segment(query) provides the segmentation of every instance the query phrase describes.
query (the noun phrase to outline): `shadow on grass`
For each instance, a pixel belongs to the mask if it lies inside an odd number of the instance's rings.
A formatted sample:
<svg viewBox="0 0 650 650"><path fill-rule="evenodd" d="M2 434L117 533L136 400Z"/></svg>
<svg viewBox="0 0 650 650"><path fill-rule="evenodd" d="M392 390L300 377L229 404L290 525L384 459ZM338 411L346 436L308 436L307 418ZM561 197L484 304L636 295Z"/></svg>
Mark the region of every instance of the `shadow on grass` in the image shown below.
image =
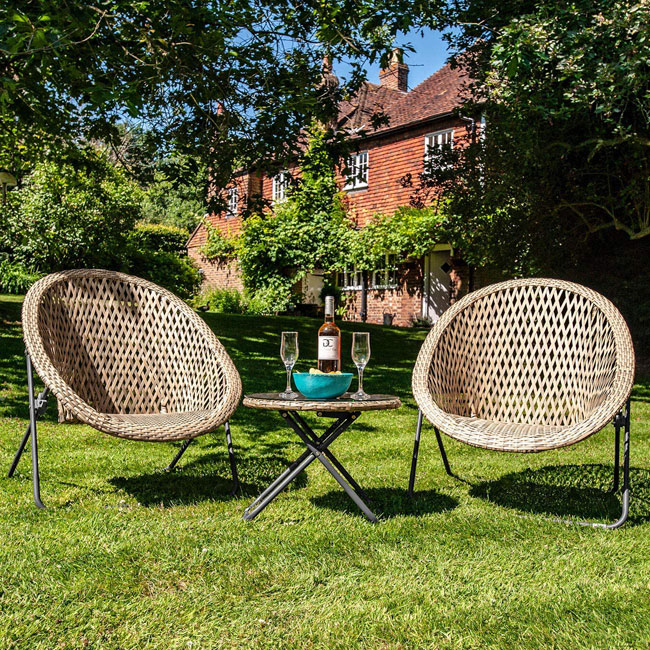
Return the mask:
<svg viewBox="0 0 650 650"><path fill-rule="evenodd" d="M458 501L451 497L432 490L428 490L415 493L413 498L409 497L406 489L396 488L371 488L364 490L372 502L367 504L380 519L386 519L401 515L414 516L449 511L457 507ZM317 506L362 516L358 508L342 490L334 490L324 495L313 498L312 502Z"/></svg>
<svg viewBox="0 0 650 650"><path fill-rule="evenodd" d="M171 506L195 504L206 501L225 501L232 498L231 493L233 486L229 462L226 454L211 453L200 456L196 459L185 463L183 458L173 472L161 471L134 476L110 478L109 482L117 488L128 493L144 506ZM236 458L241 490L235 497L253 498L268 486L289 464L286 458L278 455L269 455L253 457L239 454ZM288 489L297 489L305 487L307 482L306 474L302 473L291 484Z"/></svg>
<svg viewBox="0 0 650 650"><path fill-rule="evenodd" d="M556 517L574 517L586 520L616 520L621 514L620 493L612 493L613 466L598 464L583 465L556 465L510 473L496 480L486 481L473 485L470 495L499 505L529 513L536 513ZM630 475L631 487L630 523L638 524L650 521L650 470L633 468Z"/></svg>

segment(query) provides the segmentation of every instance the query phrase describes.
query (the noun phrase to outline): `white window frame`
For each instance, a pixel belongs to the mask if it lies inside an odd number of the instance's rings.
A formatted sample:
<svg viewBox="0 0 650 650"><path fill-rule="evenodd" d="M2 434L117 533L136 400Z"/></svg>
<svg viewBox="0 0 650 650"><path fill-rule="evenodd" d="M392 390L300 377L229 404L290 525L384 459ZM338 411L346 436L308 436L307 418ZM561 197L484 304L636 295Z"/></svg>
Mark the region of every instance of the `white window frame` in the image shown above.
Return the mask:
<svg viewBox="0 0 650 650"><path fill-rule="evenodd" d="M272 179L272 199L273 203L280 203L286 200L287 196L287 191L290 180L290 174L286 169L277 173Z"/></svg>
<svg viewBox="0 0 650 650"><path fill-rule="evenodd" d="M362 289L362 271L355 266L350 269L344 271L337 274L337 282L342 291L357 291Z"/></svg>
<svg viewBox="0 0 650 650"><path fill-rule="evenodd" d="M238 213L239 201L239 189L237 185L233 185L227 189L227 203L226 218L231 218L236 217Z"/></svg>
<svg viewBox="0 0 650 650"><path fill-rule="evenodd" d="M424 161L425 163L429 161L431 156L432 150L448 145L452 150L454 146L454 128L450 129L446 129L426 134L424 138Z"/></svg>
<svg viewBox="0 0 650 650"><path fill-rule="evenodd" d="M364 189L368 187L369 171L369 152L365 150L349 156L347 162L348 173L344 189L348 191L360 189Z"/></svg>
<svg viewBox="0 0 650 650"><path fill-rule="evenodd" d="M389 253L385 255L385 266L381 269L374 271L372 275L372 279L371 288L376 289L382 289L393 290L398 287L397 276L397 255Z"/></svg>

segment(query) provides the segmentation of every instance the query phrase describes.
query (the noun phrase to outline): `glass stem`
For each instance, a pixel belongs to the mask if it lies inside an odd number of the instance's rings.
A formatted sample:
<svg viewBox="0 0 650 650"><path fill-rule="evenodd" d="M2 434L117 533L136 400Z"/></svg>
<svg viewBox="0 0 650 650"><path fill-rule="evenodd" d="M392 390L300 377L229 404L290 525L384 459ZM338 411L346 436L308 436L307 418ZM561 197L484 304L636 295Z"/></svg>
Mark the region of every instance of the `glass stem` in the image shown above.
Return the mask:
<svg viewBox="0 0 650 650"><path fill-rule="evenodd" d="M359 393L363 393L363 377L364 367L362 366L358 366L358 372L359 380L358 391Z"/></svg>
<svg viewBox="0 0 650 650"><path fill-rule="evenodd" d="M287 376L287 383L286 387L285 392L288 393L292 392L291 381L291 372L292 366L288 365L286 366Z"/></svg>

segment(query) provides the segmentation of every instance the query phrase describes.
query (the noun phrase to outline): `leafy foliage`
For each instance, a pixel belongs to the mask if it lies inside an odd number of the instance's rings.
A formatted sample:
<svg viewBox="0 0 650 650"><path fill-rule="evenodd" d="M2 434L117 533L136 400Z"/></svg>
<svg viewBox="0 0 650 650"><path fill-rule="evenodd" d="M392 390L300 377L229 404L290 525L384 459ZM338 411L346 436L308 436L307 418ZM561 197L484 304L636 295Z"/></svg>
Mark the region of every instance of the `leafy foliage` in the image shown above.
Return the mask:
<svg viewBox="0 0 650 650"><path fill-rule="evenodd" d="M116 268L120 266L129 233L133 228L139 216L140 192L138 187L103 157L89 149L74 160L59 164L49 161L38 164L20 188L11 192L8 204L2 215L2 246L15 260L44 272L80 267Z"/></svg>
<svg viewBox="0 0 650 650"><path fill-rule="evenodd" d="M201 250L202 255L211 260L227 260L234 259L237 255L237 253L241 246L241 239L238 235L223 234L220 229L216 228L206 220L204 223L207 233L207 239L205 244Z"/></svg>
<svg viewBox="0 0 650 650"><path fill-rule="evenodd" d="M187 257L185 245L189 236L188 232L172 226L147 224L137 224L133 231L129 234L123 262L125 270L132 274L147 279L168 289L185 299L191 298L198 290L202 278L191 260Z"/></svg>
<svg viewBox="0 0 650 650"><path fill-rule="evenodd" d="M194 299L195 306L207 306L210 311L220 313L242 314L246 312L248 308L248 298L241 292L236 289L232 289L213 287L202 293Z"/></svg>
<svg viewBox="0 0 650 650"><path fill-rule="evenodd" d="M631 0L583 0L573 3L505 3L495 12L493 4L480 0L449 7L449 25L462 26L448 35L459 53L458 61L469 67L474 79L463 115L487 115L486 137L467 137L466 146L436 153L414 196L415 203L436 201L432 187L441 186L451 215L458 215L454 228L466 242L463 251L478 260L488 259L514 274L532 273L577 263L581 258L584 239L600 231L619 230L634 239L650 235L650 6Z"/></svg>
<svg viewBox="0 0 650 650"><path fill-rule="evenodd" d="M147 250L174 253L184 253L189 234L187 230L174 226L159 224L139 223L130 235L129 240L130 244L141 250Z"/></svg>
<svg viewBox="0 0 650 650"><path fill-rule="evenodd" d="M227 181L233 167L256 160L281 160L295 152L299 130L312 116L327 122L335 113L337 101L362 82L364 62L387 57L398 31L435 20L440 4L408 0L397 2L332 0L295 3L289 0L241 0L191 3L175 0L163 3L117 0L90 4L76 0L62 3L52 0L34 0L5 4L0 7L0 118L8 128L0 129L6 151L29 145L35 151L55 148L59 150L84 138L108 141L119 138L118 125L126 116L146 121L163 150L171 143L205 161L219 160L215 182ZM350 63L350 78L339 87L321 83L322 59L325 54Z"/></svg>
<svg viewBox="0 0 650 650"><path fill-rule="evenodd" d="M333 162L325 141L326 131L316 124L312 127L309 145L301 161L301 176L289 190L286 200L275 206L274 214L259 214L250 216L244 224L239 256L244 283L254 293L258 311L262 313L285 310L296 298L292 291L294 285L308 273L316 269L330 270L339 263L342 243L350 230L351 224L346 215L335 179Z"/></svg>
<svg viewBox="0 0 650 650"><path fill-rule="evenodd" d="M349 230L345 241L346 246L342 253L339 266L354 264L359 269L371 271L381 268L386 253L395 254L400 261L413 257L418 258L423 256L437 244L449 241L449 234L446 225L446 214L438 207L432 207L419 209L411 207L403 207L388 215L377 215L361 230Z"/></svg>
<svg viewBox="0 0 650 650"><path fill-rule="evenodd" d="M21 263L4 258L0 260L0 293L21 294L26 292L37 279L42 275L33 271Z"/></svg>
<svg viewBox="0 0 650 650"><path fill-rule="evenodd" d="M0 250L6 257L0 270L1 281L7 291L25 291L38 274L73 268L107 268L129 272L162 285L187 299L196 292L200 283L200 276L186 254L185 245L189 236L188 231L174 226L140 223L142 192L136 183L95 149L88 149L77 156L73 163L70 159L60 163L46 161L38 164L20 188L9 193L9 202L1 215Z"/></svg>

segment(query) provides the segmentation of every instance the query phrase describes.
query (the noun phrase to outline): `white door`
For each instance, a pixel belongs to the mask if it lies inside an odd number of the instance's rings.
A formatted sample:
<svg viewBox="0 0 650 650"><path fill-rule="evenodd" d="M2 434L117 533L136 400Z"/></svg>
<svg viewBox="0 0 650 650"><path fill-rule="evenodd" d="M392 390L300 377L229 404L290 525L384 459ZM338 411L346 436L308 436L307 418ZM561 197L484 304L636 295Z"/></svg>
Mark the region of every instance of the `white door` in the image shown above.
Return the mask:
<svg viewBox="0 0 650 650"><path fill-rule="evenodd" d="M449 266L450 254L449 250L433 252L424 257L424 279L422 313L423 318L427 318L431 323L435 322L450 305L450 285Z"/></svg>

